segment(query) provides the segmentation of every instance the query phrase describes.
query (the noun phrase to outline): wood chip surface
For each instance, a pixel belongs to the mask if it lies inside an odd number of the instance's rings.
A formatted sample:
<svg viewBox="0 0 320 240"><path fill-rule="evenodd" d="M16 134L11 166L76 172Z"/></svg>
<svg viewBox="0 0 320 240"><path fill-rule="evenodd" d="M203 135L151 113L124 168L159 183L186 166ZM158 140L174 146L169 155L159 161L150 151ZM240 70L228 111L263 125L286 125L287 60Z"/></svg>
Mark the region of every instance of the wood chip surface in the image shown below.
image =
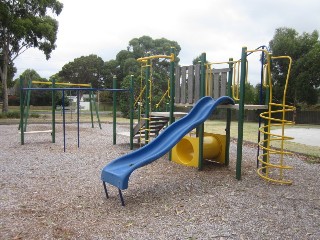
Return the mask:
<svg viewBox="0 0 320 240"><path fill-rule="evenodd" d="M66 152L63 152L63 144L62 125L57 125L56 143L51 143L51 133L29 134L25 136L25 144L20 146L20 136L16 125L0 125L1 150L0 155L0 239L320 239L320 164L311 164L295 154L285 159L286 163L295 169L284 174L294 182L291 186L271 184L261 179L256 172L256 148L254 144L243 146L242 181L235 180L236 143L232 142L230 152L230 166L226 167L207 163L203 171L169 162L166 156L136 171L131 175L128 189L123 191L126 207L121 207L117 189L108 185L110 198L106 200L100 176L102 168L110 161L129 152L129 139L125 137L117 137L117 145L112 145L112 125L103 123L101 131L96 125L94 129L88 124L80 124L80 148L77 148L77 124L68 124L66 131ZM29 126L29 131L40 131L50 129L50 125L39 124ZM128 131L128 126L118 125L117 131Z"/></svg>

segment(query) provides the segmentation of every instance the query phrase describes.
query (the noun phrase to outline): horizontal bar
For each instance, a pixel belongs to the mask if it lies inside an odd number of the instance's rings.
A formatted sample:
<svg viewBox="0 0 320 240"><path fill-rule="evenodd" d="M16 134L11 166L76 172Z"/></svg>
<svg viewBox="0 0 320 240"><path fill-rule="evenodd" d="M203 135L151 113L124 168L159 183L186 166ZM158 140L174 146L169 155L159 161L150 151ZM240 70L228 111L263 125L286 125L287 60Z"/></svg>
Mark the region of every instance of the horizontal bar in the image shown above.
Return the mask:
<svg viewBox="0 0 320 240"><path fill-rule="evenodd" d="M22 88L22 90L31 90L48 91L54 91L68 90L73 90L90 91L131 91L131 89L111 89L95 88Z"/></svg>
<svg viewBox="0 0 320 240"><path fill-rule="evenodd" d="M44 133L52 133L52 130L44 130L40 131L29 131L23 133L25 134L29 134ZM22 133L20 132L19 132L20 134Z"/></svg>
<svg viewBox="0 0 320 240"><path fill-rule="evenodd" d="M169 60L174 61L174 55L172 54L170 55L158 55L150 56L139 58L138 57L137 61L142 61L149 60L159 58L171 59Z"/></svg>
<svg viewBox="0 0 320 240"><path fill-rule="evenodd" d="M69 83L55 82L55 85L59 85L72 86L76 86L89 87L92 85L88 84L81 84ZM52 82L48 82L36 81L32 81L32 83L37 84L53 85L52 84Z"/></svg>

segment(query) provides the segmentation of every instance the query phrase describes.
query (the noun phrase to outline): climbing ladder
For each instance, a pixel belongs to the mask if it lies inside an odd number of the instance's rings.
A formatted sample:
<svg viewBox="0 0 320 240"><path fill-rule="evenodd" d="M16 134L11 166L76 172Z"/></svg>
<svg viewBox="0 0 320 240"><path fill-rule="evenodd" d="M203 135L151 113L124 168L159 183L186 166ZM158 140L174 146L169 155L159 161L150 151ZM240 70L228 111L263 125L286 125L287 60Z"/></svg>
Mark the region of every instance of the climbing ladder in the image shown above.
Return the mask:
<svg viewBox="0 0 320 240"><path fill-rule="evenodd" d="M282 101L281 103L272 102L272 78L269 63L267 67L267 76L264 85L270 86L270 99L268 111L261 113L260 117L265 120L265 125L259 128L259 130L265 137L258 143L263 152L258 156L258 160L261 164L261 167L257 171L258 175L265 180L276 183L285 184L292 184L292 180L289 180L284 171L293 169L292 167L285 164L285 156L293 154L285 149L285 141L294 139L291 137L285 136L285 126L294 124L294 122L286 119L286 114L295 110L294 107L286 104L286 94L290 73L292 61L291 57L287 56L281 56L273 57L267 54L268 62L274 61L278 59L286 59L289 61ZM275 134L270 131L276 127L281 127L281 134ZM281 118L274 116L277 114L281 114Z"/></svg>

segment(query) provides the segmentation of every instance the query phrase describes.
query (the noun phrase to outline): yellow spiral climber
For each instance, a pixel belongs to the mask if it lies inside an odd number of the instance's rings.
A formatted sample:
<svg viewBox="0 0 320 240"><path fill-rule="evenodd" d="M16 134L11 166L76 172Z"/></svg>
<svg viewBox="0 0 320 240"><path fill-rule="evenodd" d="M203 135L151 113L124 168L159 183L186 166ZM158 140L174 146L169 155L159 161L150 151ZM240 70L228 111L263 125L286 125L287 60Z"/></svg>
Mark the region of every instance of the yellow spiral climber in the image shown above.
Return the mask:
<svg viewBox="0 0 320 240"><path fill-rule="evenodd" d="M272 103L272 85L271 78L270 63L266 67L266 77L269 81L270 95L270 101L268 111L260 114L261 118L266 120L267 124L259 128L259 131L265 135L264 139L259 142L259 146L264 152L258 156L258 159L262 165L257 171L258 175L264 179L275 183L286 184L292 184L292 181L286 178L284 174L284 170L292 169L292 167L285 164L284 157L292 153L285 150L284 145L285 141L293 139L293 138L286 136L284 130L286 125L291 125L295 123L286 119L286 113L294 111L296 109L292 106L286 105L286 95L289 77L291 68L292 60L289 56L269 57L271 56L267 55L269 59L268 62L269 63L271 59L289 59L289 65L285 85L283 96L282 103ZM270 131L275 127L281 127L281 134L274 134Z"/></svg>

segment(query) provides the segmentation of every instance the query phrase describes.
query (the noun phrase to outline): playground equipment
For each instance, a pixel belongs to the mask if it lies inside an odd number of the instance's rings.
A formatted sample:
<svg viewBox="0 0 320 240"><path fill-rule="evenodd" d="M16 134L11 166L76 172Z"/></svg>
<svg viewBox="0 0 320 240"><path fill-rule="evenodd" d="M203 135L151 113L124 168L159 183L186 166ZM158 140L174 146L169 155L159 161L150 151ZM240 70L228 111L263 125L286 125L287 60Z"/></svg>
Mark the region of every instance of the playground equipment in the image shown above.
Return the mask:
<svg viewBox="0 0 320 240"><path fill-rule="evenodd" d="M171 100L174 93L174 89L169 86L174 85L174 61L175 59L174 50L172 47L170 55L161 55L149 56L142 58L137 59L141 64L140 88L140 92L134 102L132 109L134 108L138 109L138 122L135 127L130 123L130 133L126 132L120 132L116 135L130 136L130 149L133 149L133 143L134 139L137 139L141 146L143 144L147 144L152 138L156 137L163 128L174 121L175 113L172 113L172 116L168 111L165 115L158 112L153 112L153 108L158 109L161 104L165 103L167 107L173 106L174 104L173 100ZM153 75L153 61L160 59L169 60L170 62L169 79L167 85L167 89L162 96L160 100L156 103L153 98L153 86L154 82ZM165 99L169 99L169 103L165 102ZM133 90L133 83L132 81L131 89ZM133 123L133 114L131 120ZM144 108L144 112L140 110ZM183 117L185 114L183 112Z"/></svg>
<svg viewBox="0 0 320 240"><path fill-rule="evenodd" d="M49 85L53 88L57 86L64 86L75 87L82 88L80 87L92 88L91 84L83 84L65 83L61 82L57 83L55 81L51 82L49 81L45 82L41 81L36 81L28 80L27 84L28 88L32 88L32 84L45 85ZM90 90L89 95L90 110L91 116L91 120L92 128L94 127L93 116L93 108L95 111L96 115L100 129L101 129L101 125L100 121L99 114L94 97L94 96ZM25 107L23 116L24 118L24 129L25 133L29 133L31 132L26 132L27 124L28 117L30 108L30 103L31 91L26 91L26 96L24 99L24 106L27 106ZM52 109L55 105L55 99L52 99ZM52 121L55 121L54 116L52 116ZM64 98L61 99L64 101ZM62 110L64 109L66 108L62 108ZM20 126L19 124L19 128L20 130Z"/></svg>
<svg viewBox="0 0 320 240"><path fill-rule="evenodd" d="M142 142L142 138L141 133L144 132L144 139L145 143L148 143L150 139L150 133L155 133L155 135L167 124L168 120L171 125L174 121L174 117L173 112L170 112L169 118L157 117L156 118L151 116L152 108L152 59L170 59L170 80L168 84L168 88L167 90L161 99L159 103L155 104L158 106L163 100L166 95L168 95L170 100L170 108L174 108L173 107L174 92L172 87L174 83L174 64L175 59L174 50L172 47L169 57L168 55L161 55L149 56L142 58L136 59L143 64L142 68L145 68L145 86L141 90L140 94L136 101L137 103L138 101L142 102L142 96L145 91L145 112L143 116L139 115L139 120L140 130L139 128L140 137L139 141ZM141 77L141 87L143 84L141 75ZM153 126L151 126L151 120L153 120Z"/></svg>
<svg viewBox="0 0 320 240"><path fill-rule="evenodd" d="M117 159L108 164L102 171L101 177L107 198L108 194L106 186L106 182L118 187L121 203L125 205L121 190L128 188L129 175L136 169L152 162L172 149L172 154L169 155L170 160L184 165L197 167L201 170L205 159L216 161L228 166L229 162L230 128L231 122L231 109L238 110L238 125L236 171L236 178L240 180L241 176L244 118L245 110L268 110L261 114L261 118L267 120L264 127L260 127L261 121L259 121L260 130L265 139L259 143L257 161L262 162L262 167L258 169L258 175L269 181L290 184L290 181L283 180L282 170L291 168L283 164L283 158L287 152L283 150L275 150L271 148L271 141L278 140L284 141L290 138L284 136L284 130L281 136L270 134L271 126L283 126L292 122L285 120L285 112L293 110L291 106L285 105L285 90L282 104L272 103L272 82L270 68L272 63L271 59L279 59L284 57L272 57L262 46L254 50L247 50L246 46L242 48L241 59L236 61L231 58L226 62L220 62L206 63L206 53L201 54L201 65L177 68L175 72L175 82L174 76L170 77L170 126L165 130L149 144L135 151ZM245 105L245 83L247 78L248 68L247 56L255 52L262 52L261 84L266 90L266 100L264 104L260 101L260 105ZM218 101L223 101L229 105L221 106L227 110L226 125L226 134L219 136L213 133L204 133L204 122L218 105ZM195 104L190 113L173 124L171 122L174 118L174 104L183 106ZM280 168L280 180L271 179L270 168ZM270 158L272 154L280 155L280 164L274 164ZM229 67L222 69L214 69L212 65L224 63ZM196 137L185 136L196 126ZM282 119L271 117L272 113L282 112ZM146 122L150 120L149 103L145 106L148 112ZM267 54L267 62L264 64L264 54ZM238 104L232 104L231 98L235 99ZM269 84L262 84L265 79L269 80ZM280 107L282 110L272 110L273 107ZM217 98L217 102L211 102L207 99L213 100ZM148 57L142 61L147 61L153 57ZM262 89L260 89L260 100L262 97ZM145 127L146 135L150 129ZM273 121L282 123L280 124L272 124ZM170 76L174 71L170 67ZM149 84L146 80L146 90ZM286 78L288 83L289 73ZM263 154L259 155L262 148ZM260 131L257 138L260 139ZM149 93L146 97L148 102Z"/></svg>
<svg viewBox="0 0 320 240"><path fill-rule="evenodd" d="M273 57L266 53L268 58L268 63L271 60L287 59L289 62L285 83L283 98L281 103L275 103L271 101L269 103L269 107L268 111L260 114L260 117L266 121L265 125L259 128L259 131L264 134L265 138L258 143L259 147L263 150L263 153L258 156L258 160L262 165L257 171L260 177L268 181L284 184L292 184L292 181L285 178L283 170L289 170L293 168L284 164L284 156L292 154L284 149L284 142L293 138L285 136L284 133L285 126L294 124L293 121L286 120L286 113L294 110L295 108L292 106L286 105L286 94L290 73L292 61L291 57L287 56L283 56ZM267 78L270 81L263 84L265 85L269 84L270 90L270 99L272 99L272 84L271 77L270 64L267 68ZM282 134L272 134L271 131L273 127L277 127L280 126ZM271 143L276 141L280 141L280 148L276 149ZM273 117L273 114L281 113L281 118L277 118ZM272 175L270 170L275 171ZM273 158L272 160L272 156L280 156Z"/></svg>
<svg viewBox="0 0 320 240"><path fill-rule="evenodd" d="M24 79L20 78L20 120L19 129L21 129L21 145L25 144L24 143L24 135L31 132L26 132L27 117L24 119L25 116L28 116L30 95L31 91L52 91L52 130L40 131L33 131L32 133L46 132L51 133L52 137L52 143L55 143L55 91L62 91L62 97L63 119L63 127L64 149L64 153L66 150L66 141L65 134L66 136L65 117L65 106L64 101L65 95L65 91L77 91L77 131L78 149L80 146L80 91L88 91L90 92L89 96L91 96L90 101L90 107L92 110L92 103L95 107L97 116L99 124L100 130L101 128L100 120L97 109L95 105L95 100L93 104L92 102L93 98L92 91L114 91L112 92L120 91L130 91L132 96L132 91L129 89L104 89L92 88L90 84L78 84L62 83L58 83L59 85L72 86L81 86L77 88L57 88L54 80L51 82L45 82L44 84L52 85L52 88L32 88L31 86L32 80L28 82L28 87L24 88L23 85L23 80ZM91 119L92 127L94 127L93 122L93 115L91 110ZM27 111L25 111L25 102L27 102ZM25 92L28 100L26 101L24 98ZM44 83L42 82L33 81L33 83Z"/></svg>
<svg viewBox="0 0 320 240"><path fill-rule="evenodd" d="M218 105L223 104L234 104L233 100L226 96L215 100L210 97L204 97L200 99L190 112L184 117L175 122L168 127L151 142L143 147L112 161L106 166L102 170L101 176L107 199L108 195L106 184L106 182L115 186L118 188L121 202L124 207L124 202L121 190L128 188L128 184L129 178L132 172L137 169L151 163L159 158L169 151L189 132L207 119Z"/></svg>
<svg viewBox="0 0 320 240"><path fill-rule="evenodd" d="M185 136L172 148L172 161L186 166L199 167L199 137L193 136ZM204 133L203 146L203 158L210 161L216 162L221 164L225 164L226 136L221 134Z"/></svg>
<svg viewBox="0 0 320 240"><path fill-rule="evenodd" d="M66 136L65 119L65 90L77 90L77 112L78 134L78 147L80 147L79 119L80 109L79 105L80 97L80 90L85 90L85 87L91 89L92 88L91 84L84 84L62 83L57 83L53 80L52 82L45 82L28 80L27 88L23 88L23 80L21 77L20 82L21 93L20 104L20 109L21 113L20 120L19 129L21 129L21 144L24 144L24 134L46 132L51 133L52 139L52 143L55 143L55 112L56 108L55 103L56 99L55 98L55 91L51 89L59 89L55 87L57 85L73 87L75 86L79 88L62 88L62 105L63 125L64 147L64 152L66 149L66 141L65 134ZM30 104L31 90L45 91L49 88L32 88L32 84L37 84L48 85L53 86L49 90L52 90L52 130L38 131L27 131L27 122ZM101 125L99 115L94 98L93 97L92 91L89 92L90 100L90 104L91 120L92 128L94 127L93 120L93 107L94 107L98 121L100 129L101 129ZM26 98L24 98L24 89L26 92Z"/></svg>
<svg viewBox="0 0 320 240"><path fill-rule="evenodd" d="M240 60L234 61L230 59L226 62L210 62L205 64L206 67L205 94L215 98L225 95L232 97L238 103L232 106L223 106L227 111L225 151L225 165L229 164L230 121L232 108L238 110L238 132L236 170L236 178L241 179L241 173L244 117L245 110L267 110L260 114L259 124L257 164L262 162L262 167L258 169L258 174L266 180L281 183L291 184L291 181L283 180L283 170L291 169L291 167L284 165L284 156L289 153L284 150L284 141L292 138L284 136L284 126L290 124L294 123L285 119L285 113L289 111L293 111L294 107L285 104L285 98L290 70L290 62L283 97L282 104L272 103L272 81L270 68L273 61L281 59L289 59L291 63L290 57L285 56L273 57L262 46L254 50L242 49L242 56ZM262 55L260 101L260 105L248 105L244 104L245 89L244 86L247 80L248 68L248 62L247 57L251 54L259 51ZM192 104L194 99L200 96L200 87L195 84L201 77L197 75L200 71L198 66L181 67L181 72L187 72L187 77L182 76L180 79L176 74L176 97L175 101L176 105ZM268 172L270 168L279 169L279 176L274 180ZM179 164L189 165L201 168L200 162L198 165L193 159L192 164L187 161L176 160ZM281 126L283 134L279 135L271 134L271 128ZM197 154L202 143L192 140L193 145L192 147L196 151L192 154ZM217 69L213 67L218 64L229 64L228 68ZM271 155L278 155L280 160L279 163L272 162ZM262 87L264 87L266 92L266 99L264 105L262 101ZM276 141L280 141L280 151L271 145ZM274 117L275 113L282 113L281 118ZM181 145L185 144L189 146L188 141L183 139ZM265 119L264 126L261 128L261 119ZM261 142L260 137L262 133L264 137ZM174 155L173 162L175 158L179 159L179 156ZM176 153L176 145L172 151ZM201 159L200 153L197 159ZM266 64L264 60L266 55ZM259 154L262 149L263 153ZM205 144L202 148L205 149ZM204 150L205 155L207 150Z"/></svg>

